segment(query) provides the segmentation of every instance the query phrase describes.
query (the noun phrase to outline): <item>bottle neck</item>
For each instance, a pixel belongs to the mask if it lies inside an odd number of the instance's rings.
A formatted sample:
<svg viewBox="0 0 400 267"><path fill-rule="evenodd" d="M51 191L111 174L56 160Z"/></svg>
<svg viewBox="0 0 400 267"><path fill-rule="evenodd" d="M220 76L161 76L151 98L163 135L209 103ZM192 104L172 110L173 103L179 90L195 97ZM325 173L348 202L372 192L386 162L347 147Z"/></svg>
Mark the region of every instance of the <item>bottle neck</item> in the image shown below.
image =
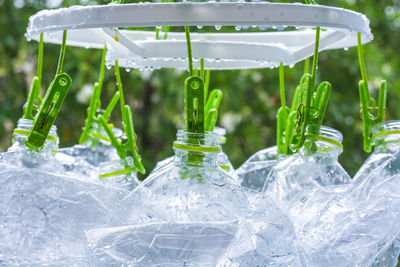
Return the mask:
<svg viewBox="0 0 400 267"><path fill-rule="evenodd" d="M317 153L324 156L329 157L336 158L342 153L343 149L342 142L343 138L342 134L338 131L334 129L329 127L323 126L318 127L311 124L307 129L306 134L306 140L302 152L307 155L309 155Z"/></svg>
<svg viewBox="0 0 400 267"><path fill-rule="evenodd" d="M227 140L226 135L226 129L221 127L217 127L217 126L215 127L213 132L219 135L219 141L221 146L225 144Z"/></svg>
<svg viewBox="0 0 400 267"><path fill-rule="evenodd" d="M174 143L173 149L174 147L175 154L178 160L178 164L182 164L186 165L197 166L216 165L217 157L218 153L221 151L220 140L220 136L214 132L198 133L191 133L183 130L179 130L177 134L177 139Z"/></svg>
<svg viewBox="0 0 400 267"><path fill-rule="evenodd" d="M388 121L376 125L371 129L372 141L376 152L383 152L388 153L393 152L393 153L397 152L400 148L400 121Z"/></svg>
<svg viewBox="0 0 400 267"><path fill-rule="evenodd" d="M11 148L8 150L14 150L25 147L25 142L32 128L33 124L33 120L25 119L20 119L18 120L17 127L18 128L14 129L13 136L13 144ZM57 135L57 128L54 124L51 128L43 147L42 151L47 151L54 152L58 150L59 140L58 136Z"/></svg>

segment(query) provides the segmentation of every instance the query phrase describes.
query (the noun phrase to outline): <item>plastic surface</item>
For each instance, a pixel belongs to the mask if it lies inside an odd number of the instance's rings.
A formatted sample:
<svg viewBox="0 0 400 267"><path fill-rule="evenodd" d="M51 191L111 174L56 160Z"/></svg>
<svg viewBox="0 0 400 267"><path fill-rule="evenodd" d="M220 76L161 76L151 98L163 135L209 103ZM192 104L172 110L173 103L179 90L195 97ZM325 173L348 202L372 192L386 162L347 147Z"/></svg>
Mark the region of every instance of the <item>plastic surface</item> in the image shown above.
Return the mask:
<svg viewBox="0 0 400 267"><path fill-rule="evenodd" d="M131 68L187 68L185 32L169 33L167 40L155 40L156 32L122 30L116 29L123 27L188 26L214 26L218 29L222 26L233 26L237 27L253 25L280 30L288 26L303 28L320 26L327 30L321 33L320 51L325 50L351 47L357 45L357 32L361 32L363 44L373 39L367 18L362 14L339 8L315 5L270 3L266 2L248 3L243 2L227 3L212 2L200 3L188 2L184 3L149 3L99 6L80 6L40 12L31 17L27 31L27 38L38 40L40 32L44 32L44 42L60 43L63 29L69 29L68 45L102 49L106 43L109 47L109 64L117 58L121 66ZM192 33L192 49L194 59L205 58L205 69L236 69L277 67L281 61L286 65L294 64L312 55L314 44L315 31L305 30L294 30L279 32L264 32L252 33L241 31L234 33ZM199 60L194 60L194 67L200 68Z"/></svg>

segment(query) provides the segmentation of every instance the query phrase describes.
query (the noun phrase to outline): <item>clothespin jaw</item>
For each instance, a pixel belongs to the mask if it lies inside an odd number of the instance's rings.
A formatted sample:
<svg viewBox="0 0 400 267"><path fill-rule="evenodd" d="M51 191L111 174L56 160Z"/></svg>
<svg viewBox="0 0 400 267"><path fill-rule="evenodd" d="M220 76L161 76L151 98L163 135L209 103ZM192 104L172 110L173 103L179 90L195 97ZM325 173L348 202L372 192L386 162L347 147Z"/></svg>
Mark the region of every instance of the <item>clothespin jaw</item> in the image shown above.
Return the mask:
<svg viewBox="0 0 400 267"><path fill-rule="evenodd" d="M136 139L137 137L134 131L134 126L132 117L132 113L130 107L127 105L125 105L125 116L124 127L125 133L128 139L126 145L126 150L131 152L132 156L134 159L134 163L136 167L140 173L145 174L146 172L144 167L142 163L142 159L140 155L139 155L137 151L138 151L136 143Z"/></svg>
<svg viewBox="0 0 400 267"><path fill-rule="evenodd" d="M130 152L134 160L135 169L141 173L145 175L146 171L142 163L142 157L138 154L138 150L136 144L136 135L134 131L134 127L131 110L127 104L124 108L125 116L124 114L125 119L123 123L124 125L124 130L127 140L124 142L119 141L115 136L110 126L107 122L103 115L99 115L98 119L100 123L105 130L110 139L112 145L116 150L120 158L123 160L127 157L129 152ZM126 168L130 168L133 166L126 166Z"/></svg>
<svg viewBox="0 0 400 267"><path fill-rule="evenodd" d="M67 94L71 85L72 81L69 75L65 73L62 73L57 75L47 91L38 112L35 117L32 127L25 143L29 148L34 149L41 149L44 144L52 126L59 112Z"/></svg>
<svg viewBox="0 0 400 267"><path fill-rule="evenodd" d="M296 152L302 147L305 141L305 135L306 129L309 123L311 106L313 93L312 77L309 73L305 73L302 78L299 87L298 86L299 91L297 94L297 111L296 126L294 135L297 142L293 142L291 146L291 151ZM296 110L292 110L293 113Z"/></svg>
<svg viewBox="0 0 400 267"><path fill-rule="evenodd" d="M189 76L185 81L185 125L186 131L196 133L205 133L205 124L204 91L204 82L200 77L196 76Z"/></svg>
<svg viewBox="0 0 400 267"><path fill-rule="evenodd" d="M218 110L214 108L211 108L206 115L206 126L205 131L211 132L214 131L214 130L218 116Z"/></svg>
<svg viewBox="0 0 400 267"><path fill-rule="evenodd" d="M385 118L386 109L387 89L387 84L385 80L382 81L379 91L378 107L375 101L369 94L369 90L365 81L361 80L359 83L360 103L363 125L364 150L368 153L372 152L372 147L371 130L373 126L379 123L384 122ZM377 111L376 116L373 114ZM369 105L372 104L372 106Z"/></svg>
<svg viewBox="0 0 400 267"><path fill-rule="evenodd" d="M26 106L24 110L24 119L27 119L34 120L33 111L38 109L34 106L36 105L34 104L35 100L39 100L39 106L42 100L39 95L40 91L40 81L38 77L36 76L35 76L32 81L31 87Z"/></svg>
<svg viewBox="0 0 400 267"><path fill-rule="evenodd" d="M206 131L213 131L215 127L218 116L218 111L221 101L222 101L223 93L222 91L218 89L214 89L210 94L210 96L208 97L205 109L205 116L206 114L205 125Z"/></svg>
<svg viewBox="0 0 400 267"><path fill-rule="evenodd" d="M319 86L313 99L313 104L311 110L310 124L315 126L317 126L312 128L315 129L319 131L319 129L322 124L323 120L326 110L331 91L331 84L328 82L324 82L319 85ZM320 133L315 133L318 134Z"/></svg>

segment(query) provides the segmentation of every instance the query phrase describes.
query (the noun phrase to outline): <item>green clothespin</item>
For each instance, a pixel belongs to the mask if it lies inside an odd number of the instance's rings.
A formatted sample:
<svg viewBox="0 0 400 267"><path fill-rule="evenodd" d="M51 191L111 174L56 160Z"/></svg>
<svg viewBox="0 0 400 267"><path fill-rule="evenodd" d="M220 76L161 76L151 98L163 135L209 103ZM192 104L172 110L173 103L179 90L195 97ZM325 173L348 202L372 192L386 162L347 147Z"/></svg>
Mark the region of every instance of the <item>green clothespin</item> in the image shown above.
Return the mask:
<svg viewBox="0 0 400 267"><path fill-rule="evenodd" d="M223 95L222 91L218 89L213 89L215 90L211 91L210 96L208 97L205 109L205 117L206 115L205 124L205 130L211 132L214 130L218 116L218 111Z"/></svg>
<svg viewBox="0 0 400 267"><path fill-rule="evenodd" d="M304 114L305 114L306 110L305 108L307 103L307 94L309 90L309 86L311 78L311 74L304 74L300 80L300 84L296 87L295 94L293 101L291 110L285 104L284 96L283 79L283 65L281 65L280 73L281 81L281 95L282 107L278 110L277 123L277 139L278 153L288 155L292 154L296 148L295 145L300 146L302 130L307 125Z"/></svg>
<svg viewBox="0 0 400 267"><path fill-rule="evenodd" d="M378 105L377 107L375 99L370 96L365 66L363 56L361 37L361 33L358 33L358 53L361 73L362 79L359 83L360 105L363 124L364 151L368 153L372 152L372 147L371 128L377 124L385 121L386 108L387 96L387 82L382 79L379 91Z"/></svg>
<svg viewBox="0 0 400 267"><path fill-rule="evenodd" d="M189 72L189 77L185 81L185 127L186 131L196 133L205 133L205 102L204 83L201 77L194 75L193 66L193 62L191 46L190 37L189 27L185 26L186 37L187 43L188 52Z"/></svg>
<svg viewBox="0 0 400 267"><path fill-rule="evenodd" d="M57 69L57 73L55 78L49 87L37 113L34 119L33 125L25 142L28 147L32 149L41 149L43 146L46 140L50 130L59 112L71 85L72 80L68 74L61 72L65 54L67 31L63 31L63 39Z"/></svg>
<svg viewBox="0 0 400 267"><path fill-rule="evenodd" d="M284 154L289 155L299 150L304 144L306 137L305 131L310 124L314 125L312 134L319 134L319 129L322 124L323 119L326 109L331 90L331 86L328 82L324 82L319 85L316 92L314 94L315 81L318 58L320 27L316 28L316 41L313 60L312 75L308 73L308 69L309 59L305 63L305 72L302 77L299 84L296 88L291 109L286 106L284 82L284 71L283 64L280 65L280 85L281 101L282 107L278 110L277 121L277 138L278 154Z"/></svg>
<svg viewBox="0 0 400 267"><path fill-rule="evenodd" d="M117 139L112 131L111 127L107 123L106 116L109 116L110 112L107 108L106 112L102 115L99 115L98 119L104 129L109 137L112 144L115 149L122 160L131 154L134 160L134 166L129 166L129 162L125 161L126 165L126 171L131 171L136 170L143 174L147 173L142 163L142 159L138 152L136 144L136 135L134 131L134 127L131 110L129 106L124 104L124 100L122 84L120 76L119 65L117 60L115 63L115 72L117 83L119 98L121 109L121 114L123 122L125 137L126 135L127 140L121 141ZM111 102L115 101L116 97L115 96Z"/></svg>
<svg viewBox="0 0 400 267"><path fill-rule="evenodd" d="M185 81L185 119L186 131L196 133L205 133L205 123L204 116L205 118L204 99L204 84L201 78L197 76L189 76Z"/></svg>
<svg viewBox="0 0 400 267"><path fill-rule="evenodd" d="M62 73L57 75L55 79L51 84L49 88L46 93L38 112L35 117L33 125L28 136L25 144L32 149L41 149L44 144L52 126L61 108L70 87L72 82L72 80L69 75L65 73Z"/></svg>
<svg viewBox="0 0 400 267"><path fill-rule="evenodd" d="M101 99L100 99L103 82L104 78L105 66L105 59L107 50L106 45L103 50L102 58L101 62L100 73L98 82L95 83L93 88L93 92L89 108L88 109L87 116L81 137L80 136L79 142L80 144L84 144L89 138L89 133L92 127L94 121L95 122L97 118L97 110L100 109L101 105Z"/></svg>
<svg viewBox="0 0 400 267"><path fill-rule="evenodd" d="M23 118L33 120L34 118L33 111L37 111L37 107L35 105L35 101L38 100L40 106L42 100L40 96L40 91L42 74L43 56L43 49L44 45L43 38L43 33L40 34L39 48L38 55L37 74L32 80L30 92L28 98L26 105L24 109L24 114Z"/></svg>

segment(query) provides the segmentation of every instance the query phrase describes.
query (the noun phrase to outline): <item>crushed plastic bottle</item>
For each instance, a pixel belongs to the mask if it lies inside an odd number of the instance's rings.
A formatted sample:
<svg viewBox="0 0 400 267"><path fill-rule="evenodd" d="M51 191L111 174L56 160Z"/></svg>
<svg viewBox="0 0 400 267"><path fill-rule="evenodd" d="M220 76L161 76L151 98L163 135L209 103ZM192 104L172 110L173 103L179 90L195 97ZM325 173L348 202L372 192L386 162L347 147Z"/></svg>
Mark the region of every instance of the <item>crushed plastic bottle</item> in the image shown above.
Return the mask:
<svg viewBox="0 0 400 267"><path fill-rule="evenodd" d="M400 128L400 123L394 121L376 125L371 132L374 137L375 150L363 165L357 173L352 185L333 185L323 188L312 195L298 212L295 223L297 238L297 243L301 250L302 260L306 266L396 266L400 249L398 240L400 229L398 222L400 218L400 203L397 192L400 187L398 162L400 147L400 134L396 133Z"/></svg>
<svg viewBox="0 0 400 267"><path fill-rule="evenodd" d="M268 186L273 182L275 175L275 167L277 163L277 147L273 146L259 151L253 155L240 166L235 172L234 176L242 186L260 192L264 191L268 191Z"/></svg>
<svg viewBox="0 0 400 267"><path fill-rule="evenodd" d="M176 155L170 163L154 172L125 199L121 203L113 220L115 227L87 231L88 242L95 264L116 265L128 263L137 266L214 266L227 261L237 263L248 261L255 262L281 261L289 259L287 252L294 237L293 229L286 226L289 220L282 221L275 213L268 217L267 211L277 206L270 205L262 212L253 210L241 188L229 174L219 167L216 160L220 149L219 135L212 133L191 133L184 131L178 131L177 140L174 145ZM292 233L288 239L280 238L281 233ZM284 254L280 249L285 247ZM272 239L270 234L276 234ZM267 246L268 250L262 251Z"/></svg>
<svg viewBox="0 0 400 267"><path fill-rule="evenodd" d="M276 179L266 192L274 198L281 209L287 212L290 218L293 211L298 211L300 208L314 192L330 185L351 184L351 179L347 173L339 163L338 158L342 151L341 145L342 139L342 134L337 130L327 127L322 126L318 131L318 135L315 134L311 124L308 128L306 133L307 137L306 141L302 149L297 153L286 157L279 162L276 166Z"/></svg>
<svg viewBox="0 0 400 267"><path fill-rule="evenodd" d="M354 177L354 184L351 193L353 199L360 218L360 223L368 224L368 228L375 229L368 232L358 234L364 234L368 236L371 243L374 242L367 255L376 260L372 263L378 266L397 266L400 250L399 242L400 238L400 227L398 223L400 219L400 200L399 196L400 184L400 121L387 121L372 128L371 132L375 148L373 153L368 158Z"/></svg>
<svg viewBox="0 0 400 267"><path fill-rule="evenodd" d="M57 160L61 163L65 172L70 175L84 178L88 181L114 187L125 190L130 191L139 184L136 171L126 172L124 170L124 166L125 160L133 161L133 158L129 157L127 159L121 160L116 150L112 145L104 129L95 121L92 125L92 129L90 132L88 141L82 145L78 144L71 147L61 148L56 155ZM123 137L123 131L117 128L113 128L113 133L118 137Z"/></svg>
<svg viewBox="0 0 400 267"><path fill-rule="evenodd" d="M55 161L54 153L58 148L58 139L55 126L52 127L43 148L37 151L28 149L24 144L32 124L31 120L19 120L17 128L14 133L14 143L4 155L0 163L1 174L0 185L0 223L1 227L0 236L0 262L4 265L10 266L21 265L69 265L88 266L90 262L87 257L86 243L84 230L89 228L106 226L110 220L112 212L115 208L115 204L119 202L125 194L123 191L85 181L76 177L64 175L61 166Z"/></svg>

